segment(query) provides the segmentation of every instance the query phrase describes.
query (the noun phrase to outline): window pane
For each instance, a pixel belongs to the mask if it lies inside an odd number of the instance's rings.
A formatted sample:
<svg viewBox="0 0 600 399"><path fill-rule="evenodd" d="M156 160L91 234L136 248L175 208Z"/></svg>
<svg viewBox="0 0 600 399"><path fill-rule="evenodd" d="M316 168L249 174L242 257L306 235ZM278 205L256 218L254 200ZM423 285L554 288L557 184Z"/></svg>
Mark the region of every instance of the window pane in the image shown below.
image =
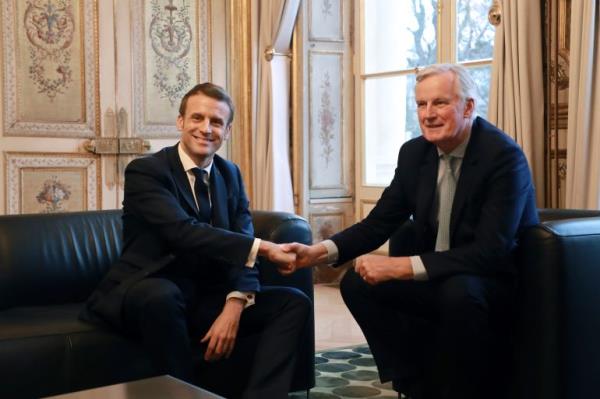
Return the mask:
<svg viewBox="0 0 600 399"><path fill-rule="evenodd" d="M494 28L488 21L487 16L490 4L490 0L457 0L457 57L459 62L492 58L493 52L493 44L495 32Z"/></svg>
<svg viewBox="0 0 600 399"><path fill-rule="evenodd" d="M491 65L488 65L480 67L469 68L469 72L477 85L477 93L478 97L476 102L477 114L487 119L489 97L489 91L491 80Z"/></svg>
<svg viewBox="0 0 600 399"><path fill-rule="evenodd" d="M370 185L376 185L387 186L392 179L400 146L406 141L420 134L414 98L415 75L409 75L365 80L365 155L364 159L365 171L365 184Z"/></svg>
<svg viewBox="0 0 600 399"><path fill-rule="evenodd" d="M436 59L436 35L437 17L436 6L437 0L370 0L364 2L365 11L364 15L365 31L364 39L365 57L365 73L371 73L412 68L435 63Z"/></svg>

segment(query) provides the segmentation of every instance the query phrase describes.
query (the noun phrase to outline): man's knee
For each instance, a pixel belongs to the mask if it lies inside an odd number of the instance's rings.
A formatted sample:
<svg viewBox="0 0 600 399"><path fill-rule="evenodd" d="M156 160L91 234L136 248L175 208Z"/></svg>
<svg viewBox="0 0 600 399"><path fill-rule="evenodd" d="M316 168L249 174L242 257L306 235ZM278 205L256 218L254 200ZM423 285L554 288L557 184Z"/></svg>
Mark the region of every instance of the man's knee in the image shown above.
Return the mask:
<svg viewBox="0 0 600 399"><path fill-rule="evenodd" d="M284 287L283 290L284 290L287 302L287 306L286 307L296 313L298 318L302 319L306 319L310 313L313 306L311 299L303 292L298 289L290 287Z"/></svg>
<svg viewBox="0 0 600 399"><path fill-rule="evenodd" d="M345 303L349 306L354 300L357 296L361 296L365 294L367 287L367 285L361 277L357 274L353 268L349 268L343 277L340 283L340 292Z"/></svg>
<svg viewBox="0 0 600 399"><path fill-rule="evenodd" d="M185 302L181 291L177 285L168 279L158 278L150 278L142 280L131 287L126 297L126 303L129 303L135 310L144 312L146 314L155 314L168 313L182 311L185 307Z"/></svg>
<svg viewBox="0 0 600 399"><path fill-rule="evenodd" d="M486 322L489 311L489 303L488 292L485 284L479 276L460 275L451 277L439 284L438 299L440 317L444 320L463 320L471 322Z"/></svg>

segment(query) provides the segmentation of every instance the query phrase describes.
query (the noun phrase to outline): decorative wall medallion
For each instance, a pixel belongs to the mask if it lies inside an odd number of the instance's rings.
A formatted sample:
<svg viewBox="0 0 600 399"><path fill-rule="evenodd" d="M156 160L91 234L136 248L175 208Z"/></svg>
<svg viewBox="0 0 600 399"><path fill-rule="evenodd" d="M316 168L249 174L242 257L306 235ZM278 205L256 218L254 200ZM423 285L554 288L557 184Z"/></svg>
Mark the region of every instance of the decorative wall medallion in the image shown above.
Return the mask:
<svg viewBox="0 0 600 399"><path fill-rule="evenodd" d="M311 0L309 7L309 40L319 41L340 42L344 41L343 34L343 0Z"/></svg>
<svg viewBox="0 0 600 399"><path fill-rule="evenodd" d="M132 0L133 56L133 134L138 137L153 138L171 138L178 137L179 133L175 127L175 122L181 97L195 84L210 79L209 63L210 59L209 43L210 21L210 12L207 0Z"/></svg>
<svg viewBox="0 0 600 399"><path fill-rule="evenodd" d="M29 0L23 21L24 29L30 44L28 49L31 61L29 68L29 75L39 89L38 93L45 95L52 101L59 94L64 94L65 90L73 80L71 66L71 44L73 40L75 29L71 2L67 0L57 0L35 1Z"/></svg>
<svg viewBox="0 0 600 399"><path fill-rule="evenodd" d="M2 41L4 60L2 93L4 110L4 136L92 137L99 133L100 122L99 118L97 13L95 0L6 0L1 3L2 15Z"/></svg>
<svg viewBox="0 0 600 399"><path fill-rule="evenodd" d="M190 25L189 6L186 1L182 1L179 7L173 4L173 0L169 0L168 4L162 6L158 0L152 0L152 19L150 25L149 34L156 66L156 71L153 76L155 84L163 98L167 98L172 106L176 105L191 84L191 77L189 72L190 60L185 56L189 53L192 42L192 30Z"/></svg>
<svg viewBox="0 0 600 399"><path fill-rule="evenodd" d="M6 169L7 209L7 214L32 213L47 213L92 210L98 209L101 199L99 156L85 154L13 153L5 153L5 160Z"/></svg>

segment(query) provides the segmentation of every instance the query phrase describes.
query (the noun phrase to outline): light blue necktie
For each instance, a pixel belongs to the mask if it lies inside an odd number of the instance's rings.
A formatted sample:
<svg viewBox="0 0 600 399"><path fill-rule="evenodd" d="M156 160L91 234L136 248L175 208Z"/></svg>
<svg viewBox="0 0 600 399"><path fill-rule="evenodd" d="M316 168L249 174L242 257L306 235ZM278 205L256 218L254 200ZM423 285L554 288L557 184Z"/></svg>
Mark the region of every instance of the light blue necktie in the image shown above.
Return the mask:
<svg viewBox="0 0 600 399"><path fill-rule="evenodd" d="M456 157L445 154L443 154L440 159L443 164L443 173L439 188L439 202L438 225L438 229L435 247L435 251L444 251L450 249L450 223L452 207L456 186L456 178L454 172Z"/></svg>

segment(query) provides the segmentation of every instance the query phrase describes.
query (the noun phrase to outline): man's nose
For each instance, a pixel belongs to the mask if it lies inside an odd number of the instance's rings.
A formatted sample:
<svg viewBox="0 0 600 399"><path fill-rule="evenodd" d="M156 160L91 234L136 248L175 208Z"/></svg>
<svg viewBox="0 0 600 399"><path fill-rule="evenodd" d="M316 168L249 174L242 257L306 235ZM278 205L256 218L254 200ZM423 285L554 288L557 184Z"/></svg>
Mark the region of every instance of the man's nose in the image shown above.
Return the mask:
<svg viewBox="0 0 600 399"><path fill-rule="evenodd" d="M207 118L200 122L200 124L199 129L203 132L207 133L211 133L211 125L209 120Z"/></svg>
<svg viewBox="0 0 600 399"><path fill-rule="evenodd" d="M436 116L436 112L435 108L432 103L428 103L426 106L425 115L426 118L435 118Z"/></svg>

